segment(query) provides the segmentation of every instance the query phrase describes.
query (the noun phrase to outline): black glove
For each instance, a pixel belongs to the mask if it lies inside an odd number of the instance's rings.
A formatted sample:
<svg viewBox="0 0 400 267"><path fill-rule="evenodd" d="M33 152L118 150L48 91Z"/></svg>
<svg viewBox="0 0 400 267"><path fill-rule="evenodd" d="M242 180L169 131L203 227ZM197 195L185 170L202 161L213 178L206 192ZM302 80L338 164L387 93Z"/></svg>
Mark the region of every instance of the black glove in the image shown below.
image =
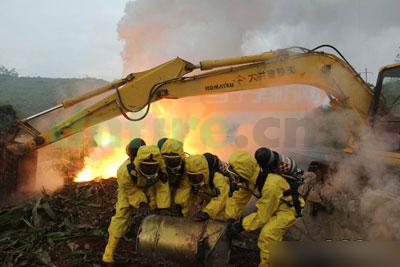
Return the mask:
<svg viewBox="0 0 400 267"><path fill-rule="evenodd" d="M210 219L210 217L208 213L201 211L198 214L197 212L196 218L195 216L194 221L200 222L205 221L209 219Z"/></svg>
<svg viewBox="0 0 400 267"><path fill-rule="evenodd" d="M150 207L148 203L142 202L141 202L138 209L139 214L143 216L147 216L148 215L150 211Z"/></svg>
<svg viewBox="0 0 400 267"><path fill-rule="evenodd" d="M164 208L162 209L157 209L157 214L161 215L162 216L168 216L170 215L170 211L168 209Z"/></svg>
<svg viewBox="0 0 400 267"><path fill-rule="evenodd" d="M171 211L173 215L179 217L183 216L182 210L182 206L178 204L173 205L171 207Z"/></svg>
<svg viewBox="0 0 400 267"><path fill-rule="evenodd" d="M230 219L228 220L227 229L227 235L232 238L234 238L238 236L244 229L242 225L242 220L236 221L232 219Z"/></svg>

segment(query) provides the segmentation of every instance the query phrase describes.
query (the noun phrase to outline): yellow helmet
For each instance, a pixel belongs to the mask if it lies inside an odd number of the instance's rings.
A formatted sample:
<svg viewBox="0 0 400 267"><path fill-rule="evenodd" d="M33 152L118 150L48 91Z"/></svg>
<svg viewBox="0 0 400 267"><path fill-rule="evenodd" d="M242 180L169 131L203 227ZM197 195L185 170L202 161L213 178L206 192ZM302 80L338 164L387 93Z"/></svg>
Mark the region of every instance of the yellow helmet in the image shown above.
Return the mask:
<svg viewBox="0 0 400 267"><path fill-rule="evenodd" d="M144 146L141 146L138 150L136 158L134 160L135 169L138 171L141 176L145 177L147 185L155 184L158 180L161 173L165 173L165 165L160 152L157 146L153 145L148 145Z"/></svg>
<svg viewBox="0 0 400 267"><path fill-rule="evenodd" d="M207 183L208 183L209 176L209 172L208 163L204 155L190 155L185 161L185 172L187 175L191 184L194 186L199 187Z"/></svg>
<svg viewBox="0 0 400 267"><path fill-rule="evenodd" d="M256 160L253 155L246 151L237 151L232 153L229 159L229 164L228 171L232 176L236 176L239 179L245 180L251 182L249 183L255 184L259 173L260 172L260 168Z"/></svg>

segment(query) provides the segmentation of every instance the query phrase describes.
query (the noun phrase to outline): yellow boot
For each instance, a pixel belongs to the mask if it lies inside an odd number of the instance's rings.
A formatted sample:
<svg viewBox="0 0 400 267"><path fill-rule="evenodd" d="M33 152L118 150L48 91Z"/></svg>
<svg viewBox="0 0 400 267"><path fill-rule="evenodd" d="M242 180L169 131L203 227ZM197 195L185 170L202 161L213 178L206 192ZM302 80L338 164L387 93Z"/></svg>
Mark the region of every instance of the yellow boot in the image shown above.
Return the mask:
<svg viewBox="0 0 400 267"><path fill-rule="evenodd" d="M260 262L258 266L259 267L268 267L269 265L269 257L270 259L269 251L260 251Z"/></svg>
<svg viewBox="0 0 400 267"><path fill-rule="evenodd" d="M114 253L119 242L119 238L110 235L102 258L102 261L106 263L110 263L114 262L114 257L113 259Z"/></svg>

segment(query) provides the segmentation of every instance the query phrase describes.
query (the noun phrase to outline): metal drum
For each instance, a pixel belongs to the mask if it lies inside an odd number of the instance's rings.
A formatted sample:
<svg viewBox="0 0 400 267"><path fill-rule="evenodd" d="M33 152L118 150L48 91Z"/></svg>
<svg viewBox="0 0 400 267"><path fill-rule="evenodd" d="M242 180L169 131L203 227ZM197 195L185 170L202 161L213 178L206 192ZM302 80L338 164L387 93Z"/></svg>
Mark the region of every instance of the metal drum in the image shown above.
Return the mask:
<svg viewBox="0 0 400 267"><path fill-rule="evenodd" d="M226 234L226 226L224 223L210 220L205 222L194 222L188 218L151 215L144 219L140 227L137 238L137 252L144 256L161 259L185 265L189 264L197 266L227 266L229 261L230 253L230 241Z"/></svg>

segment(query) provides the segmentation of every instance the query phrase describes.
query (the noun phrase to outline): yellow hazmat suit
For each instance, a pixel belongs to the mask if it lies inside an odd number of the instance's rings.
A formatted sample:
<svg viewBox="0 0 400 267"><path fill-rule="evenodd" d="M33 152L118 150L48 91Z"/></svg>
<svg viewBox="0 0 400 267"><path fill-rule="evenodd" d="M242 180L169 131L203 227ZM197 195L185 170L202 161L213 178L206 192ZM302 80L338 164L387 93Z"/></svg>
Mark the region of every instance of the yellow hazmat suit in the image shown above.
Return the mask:
<svg viewBox="0 0 400 267"><path fill-rule="evenodd" d="M170 188L171 192L171 199L175 205L179 205L182 209L182 214L186 216L189 211L189 205L191 190L191 186L187 176L184 171L184 166L186 158L183 148L183 143L177 140L173 139L167 139L164 143L161 148L161 153L163 157L165 162L168 175ZM180 157L181 163L173 169L169 168L168 162L169 160L173 161L176 156Z"/></svg>
<svg viewBox="0 0 400 267"><path fill-rule="evenodd" d="M186 159L185 164L185 170L188 175L192 174L196 175L200 174L204 177L201 182L197 184L199 193L197 194L204 199L207 203L202 209L201 211L208 214L211 219L223 218L224 209L226 200L228 196L229 190L229 183L228 178L223 175L217 171L213 171L210 175L209 165L205 156L203 155L191 155Z"/></svg>
<svg viewBox="0 0 400 267"><path fill-rule="evenodd" d="M240 190L234 192L231 197L228 197L226 201L225 212L225 217L227 220L231 219L238 220L243 213L244 209L251 198L252 194L247 190L243 188L238 189Z"/></svg>
<svg viewBox="0 0 400 267"><path fill-rule="evenodd" d="M146 185L146 178L139 172L140 164L150 158L158 163L161 173L165 173L165 166L159 150L157 146L143 146L140 147L132 165L130 159L126 160L119 168L117 172L118 192L118 199L115 207L116 211L115 215L112 217L110 225L108 229L109 235L109 239L103 258L103 262L113 262L113 254L120 238L125 234L131 220L131 216L134 208L139 208L140 203L147 203L151 209L159 208L160 209L170 207L170 191L168 181L164 182L159 180L154 184L150 186ZM130 174L128 168L129 166Z"/></svg>
<svg viewBox="0 0 400 267"><path fill-rule="evenodd" d="M249 201L252 195L251 191L255 191L255 186L249 183L245 186L238 189L240 190L234 192L232 196L227 199L225 210L225 215L227 219L233 219L237 220L241 216L243 212L245 207ZM237 173L242 176L245 180L249 181L256 180L259 172L260 172L260 168L257 163L255 159L248 153L239 151L232 154L231 159L235 163L234 168ZM229 162L230 166L233 166L231 162ZM253 177L255 173L257 176ZM250 188L246 187L250 186Z"/></svg>
<svg viewBox="0 0 400 267"><path fill-rule="evenodd" d="M261 228L261 230L258 241L258 246L260 249L260 266L268 266L270 255L271 242L278 241L282 241L283 236L287 229L295 223L296 219L296 212L294 208L286 204L292 201L291 196L284 196L284 192L290 189L290 187L286 180L281 175L270 173L267 177L265 182L262 188L260 197L256 203L257 211L250 214L243 219L242 224L244 230L249 231L255 230ZM256 191L256 183L260 169L255 159L250 153L243 151L237 151L230 156L229 163L231 168L238 174L247 181L243 186L254 192ZM241 208L242 203L238 204Z"/></svg>

